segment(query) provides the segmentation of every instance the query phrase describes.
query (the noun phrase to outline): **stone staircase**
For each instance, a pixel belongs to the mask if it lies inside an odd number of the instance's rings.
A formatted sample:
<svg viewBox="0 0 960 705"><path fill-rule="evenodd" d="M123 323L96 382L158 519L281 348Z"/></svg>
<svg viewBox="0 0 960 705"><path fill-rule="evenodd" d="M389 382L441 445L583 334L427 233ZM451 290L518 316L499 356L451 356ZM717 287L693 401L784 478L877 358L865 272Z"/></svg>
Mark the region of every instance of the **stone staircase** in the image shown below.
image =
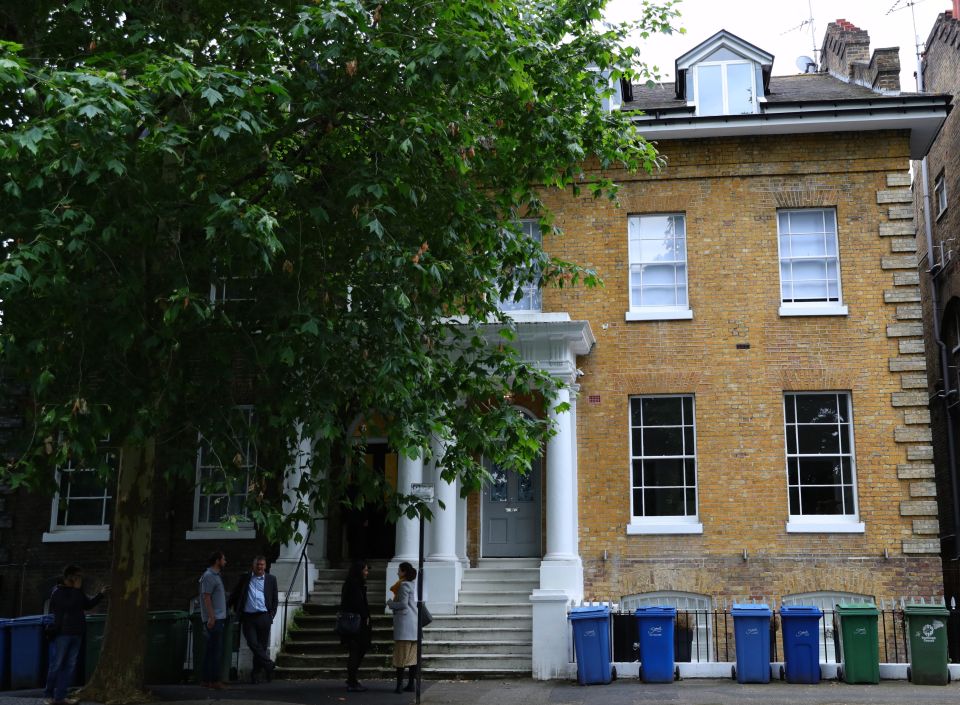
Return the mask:
<svg viewBox="0 0 960 705"><path fill-rule="evenodd" d="M532 607L528 596L539 584L539 559L481 559L479 566L464 572L457 615L434 615L434 622L424 630L424 674L434 678L530 677L532 669ZM276 660L278 678L305 679L346 679L346 651L332 631L346 569L326 569L321 571L302 613L298 615ZM373 627L372 645L360 666L360 679L391 678L395 674L390 662L392 650L392 616L384 613L385 563L371 563L368 588Z"/></svg>
<svg viewBox="0 0 960 705"><path fill-rule="evenodd" d="M434 615L434 621L424 632L424 673L443 678L481 678L530 677L532 670L532 605L528 597L539 584L539 559L481 559L477 568L468 569L464 572L456 615Z"/></svg>
<svg viewBox="0 0 960 705"><path fill-rule="evenodd" d="M348 570L343 569L321 569L302 613L298 614L276 659L276 677L291 679L346 679L347 650L332 631L340 600L340 592ZM390 664L392 649L392 616L385 613L384 597L386 561L371 561L367 582L372 626L372 643L361 664L359 675L360 680L392 677L394 672Z"/></svg>

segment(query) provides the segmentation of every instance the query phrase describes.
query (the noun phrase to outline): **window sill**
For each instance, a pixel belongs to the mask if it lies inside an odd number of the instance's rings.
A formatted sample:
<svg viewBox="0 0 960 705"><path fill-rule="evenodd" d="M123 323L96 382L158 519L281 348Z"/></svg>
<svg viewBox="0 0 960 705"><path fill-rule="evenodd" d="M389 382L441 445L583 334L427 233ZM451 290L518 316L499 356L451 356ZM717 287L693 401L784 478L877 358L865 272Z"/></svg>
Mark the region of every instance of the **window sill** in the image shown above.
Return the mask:
<svg viewBox="0 0 960 705"><path fill-rule="evenodd" d="M702 523L696 522L679 522L657 523L628 524L626 531L627 535L637 535L694 534L703 534L703 527Z"/></svg>
<svg viewBox="0 0 960 705"><path fill-rule="evenodd" d="M185 532L185 540L247 540L256 538L256 531L252 528L241 528L234 530L215 528L206 529L200 528Z"/></svg>
<svg viewBox="0 0 960 705"><path fill-rule="evenodd" d="M676 307L678 308L652 308L648 310L634 310L625 312L625 321L646 321L669 320L691 320L693 317L693 309Z"/></svg>
<svg viewBox="0 0 960 705"><path fill-rule="evenodd" d="M63 529L50 532L44 532L42 536L42 543L79 542L108 542L111 538L111 531L109 527L102 528L80 529Z"/></svg>
<svg viewBox="0 0 960 705"><path fill-rule="evenodd" d="M791 520L786 523L786 533L865 533L865 525L863 522L845 521L838 521L825 519L817 521L801 521Z"/></svg>
<svg viewBox="0 0 960 705"><path fill-rule="evenodd" d="M798 305L789 304L780 306L779 313L781 317L804 316L848 316L848 306L839 304L823 305Z"/></svg>

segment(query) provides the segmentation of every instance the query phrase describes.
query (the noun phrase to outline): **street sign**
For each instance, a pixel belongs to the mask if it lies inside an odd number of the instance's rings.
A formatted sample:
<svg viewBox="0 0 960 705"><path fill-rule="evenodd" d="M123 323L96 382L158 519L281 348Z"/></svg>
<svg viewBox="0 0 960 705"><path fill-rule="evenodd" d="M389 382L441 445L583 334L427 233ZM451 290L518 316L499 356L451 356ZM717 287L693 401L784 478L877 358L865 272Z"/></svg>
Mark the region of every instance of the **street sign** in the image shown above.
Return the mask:
<svg viewBox="0 0 960 705"><path fill-rule="evenodd" d="M430 502L434 500L434 493L435 487L433 483L411 483L411 493L421 501L426 502Z"/></svg>

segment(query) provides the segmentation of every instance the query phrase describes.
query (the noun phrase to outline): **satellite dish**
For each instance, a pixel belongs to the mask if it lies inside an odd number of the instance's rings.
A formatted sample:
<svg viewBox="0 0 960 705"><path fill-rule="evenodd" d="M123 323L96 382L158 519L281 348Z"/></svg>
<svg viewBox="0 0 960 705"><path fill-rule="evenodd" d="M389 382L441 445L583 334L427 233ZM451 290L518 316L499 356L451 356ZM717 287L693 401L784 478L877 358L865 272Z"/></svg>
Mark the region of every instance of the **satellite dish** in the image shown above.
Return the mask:
<svg viewBox="0 0 960 705"><path fill-rule="evenodd" d="M816 61L812 58L806 55L802 55L796 59L796 65L802 73L812 73L816 71Z"/></svg>

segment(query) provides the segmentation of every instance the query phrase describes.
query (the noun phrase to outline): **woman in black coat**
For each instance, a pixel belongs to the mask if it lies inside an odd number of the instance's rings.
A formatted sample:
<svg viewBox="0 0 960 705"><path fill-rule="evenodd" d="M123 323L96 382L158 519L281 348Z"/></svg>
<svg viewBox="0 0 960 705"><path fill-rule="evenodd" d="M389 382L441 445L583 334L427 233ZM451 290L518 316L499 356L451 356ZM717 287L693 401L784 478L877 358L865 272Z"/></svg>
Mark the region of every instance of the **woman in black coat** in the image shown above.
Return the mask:
<svg viewBox="0 0 960 705"><path fill-rule="evenodd" d="M357 676L361 660L369 647L371 640L370 612L368 604L366 578L370 569L364 561L357 561L351 565L341 591L340 611L354 613L360 615L360 628L356 634L341 636L341 643L348 647L347 675L347 690L351 692L363 692L367 690L359 681Z"/></svg>

